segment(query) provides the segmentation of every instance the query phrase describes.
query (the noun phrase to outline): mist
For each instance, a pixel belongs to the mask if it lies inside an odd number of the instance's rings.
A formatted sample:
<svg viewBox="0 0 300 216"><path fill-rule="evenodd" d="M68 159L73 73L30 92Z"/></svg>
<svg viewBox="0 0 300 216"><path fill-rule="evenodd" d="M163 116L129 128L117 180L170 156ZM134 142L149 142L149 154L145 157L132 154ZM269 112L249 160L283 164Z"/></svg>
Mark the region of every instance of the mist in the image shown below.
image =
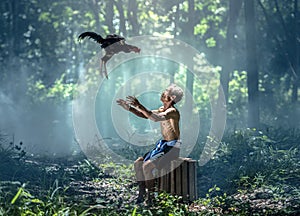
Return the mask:
<svg viewBox="0 0 300 216"><path fill-rule="evenodd" d="M66 101L63 103L56 103L52 100L50 100L39 102L34 102L33 98L28 93L28 69L20 67L19 71L15 71L15 75L11 75L10 77L5 79L4 85L0 86L0 134L6 136L8 140L6 144L12 143L17 146L22 141L22 148L28 155L30 154L36 156L61 156L70 155L78 153L81 150L75 140L72 124L72 105L71 101Z"/></svg>

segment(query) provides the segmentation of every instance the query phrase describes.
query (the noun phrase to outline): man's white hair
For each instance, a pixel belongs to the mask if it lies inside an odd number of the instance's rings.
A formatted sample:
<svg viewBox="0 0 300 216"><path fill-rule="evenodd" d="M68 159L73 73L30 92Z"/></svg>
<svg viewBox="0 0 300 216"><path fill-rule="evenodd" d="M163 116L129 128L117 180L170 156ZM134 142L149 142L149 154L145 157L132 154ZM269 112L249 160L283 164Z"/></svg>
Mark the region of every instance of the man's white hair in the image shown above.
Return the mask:
<svg viewBox="0 0 300 216"><path fill-rule="evenodd" d="M173 83L169 85L166 90L168 90L170 95L173 96L173 95L177 97L174 99L174 103L177 103L182 99L183 95L183 91L180 87Z"/></svg>

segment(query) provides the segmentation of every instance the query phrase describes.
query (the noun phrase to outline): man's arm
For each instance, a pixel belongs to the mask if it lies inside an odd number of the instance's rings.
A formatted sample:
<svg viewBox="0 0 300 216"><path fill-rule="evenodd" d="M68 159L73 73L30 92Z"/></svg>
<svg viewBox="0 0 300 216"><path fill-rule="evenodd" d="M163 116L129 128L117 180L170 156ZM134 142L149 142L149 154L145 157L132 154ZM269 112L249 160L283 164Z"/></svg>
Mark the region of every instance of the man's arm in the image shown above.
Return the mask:
<svg viewBox="0 0 300 216"><path fill-rule="evenodd" d="M147 117L141 112L134 107L130 106L129 109L129 111L136 115L136 116L147 119Z"/></svg>
<svg viewBox="0 0 300 216"><path fill-rule="evenodd" d="M149 119L155 122L168 120L169 119L173 117L176 111L175 108L170 108L165 111L161 112L160 112L157 110L151 110L153 111L147 110L144 106L140 106L138 110L142 113Z"/></svg>
<svg viewBox="0 0 300 216"><path fill-rule="evenodd" d="M147 118L151 120L156 122L159 121L163 121L168 119L171 118L172 114L176 112L175 108L170 108L163 112L159 112L158 110L152 110L154 111L149 110L142 105L136 98L132 96L128 96L127 99L129 104L133 106L135 109L141 113Z"/></svg>
<svg viewBox="0 0 300 216"><path fill-rule="evenodd" d="M117 102L117 104L124 108L126 110L131 112L139 117L143 118L147 118L146 116L135 108L131 106L130 105L129 103L122 99L119 99L115 102Z"/></svg>

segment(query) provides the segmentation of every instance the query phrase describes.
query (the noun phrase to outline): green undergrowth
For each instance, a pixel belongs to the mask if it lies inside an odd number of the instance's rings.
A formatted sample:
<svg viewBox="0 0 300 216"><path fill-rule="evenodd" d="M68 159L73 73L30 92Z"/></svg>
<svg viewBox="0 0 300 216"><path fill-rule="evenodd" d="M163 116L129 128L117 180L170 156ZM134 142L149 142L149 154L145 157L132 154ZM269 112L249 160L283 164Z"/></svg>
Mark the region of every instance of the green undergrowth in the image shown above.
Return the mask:
<svg viewBox="0 0 300 216"><path fill-rule="evenodd" d="M95 166L83 155L61 158L40 158L29 156L23 148L23 143L16 144L8 141L7 137L0 135L0 215L98 215L296 215L300 213L300 182L300 169L298 140L300 135L299 131L269 130L267 133L250 129L232 132L226 135L213 158L206 165L197 167L197 177L198 199L192 202L183 202L182 197L163 193L156 194L152 204L146 203L136 206L137 189L132 165L128 166L111 162Z"/></svg>

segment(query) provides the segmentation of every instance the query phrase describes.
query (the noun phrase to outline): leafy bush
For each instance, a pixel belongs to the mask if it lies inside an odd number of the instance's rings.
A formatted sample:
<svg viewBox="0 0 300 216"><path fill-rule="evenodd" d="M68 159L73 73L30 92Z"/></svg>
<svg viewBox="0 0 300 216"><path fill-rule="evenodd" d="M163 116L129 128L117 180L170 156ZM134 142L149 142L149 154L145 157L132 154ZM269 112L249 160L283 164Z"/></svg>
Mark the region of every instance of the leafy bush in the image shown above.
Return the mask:
<svg viewBox="0 0 300 216"><path fill-rule="evenodd" d="M84 157L76 158L72 161L66 162L65 158L60 159L32 158L26 154L20 157L22 145L18 145L20 149L11 146L6 136L0 136L2 142L7 145L0 145L1 163L0 178L0 215L150 215L282 215L294 215L300 212L300 185L298 181L300 176L299 151L298 142L300 134L296 131L288 131L269 129L268 136L264 132L251 129L246 130L237 130L233 133L226 135L217 152L212 159L204 167L198 168L198 186L200 198L192 203L183 202L181 196L175 196L165 193L161 193L156 195L152 205L135 205L135 200L137 189L134 178L133 166L111 163L101 164L98 168Z"/></svg>

